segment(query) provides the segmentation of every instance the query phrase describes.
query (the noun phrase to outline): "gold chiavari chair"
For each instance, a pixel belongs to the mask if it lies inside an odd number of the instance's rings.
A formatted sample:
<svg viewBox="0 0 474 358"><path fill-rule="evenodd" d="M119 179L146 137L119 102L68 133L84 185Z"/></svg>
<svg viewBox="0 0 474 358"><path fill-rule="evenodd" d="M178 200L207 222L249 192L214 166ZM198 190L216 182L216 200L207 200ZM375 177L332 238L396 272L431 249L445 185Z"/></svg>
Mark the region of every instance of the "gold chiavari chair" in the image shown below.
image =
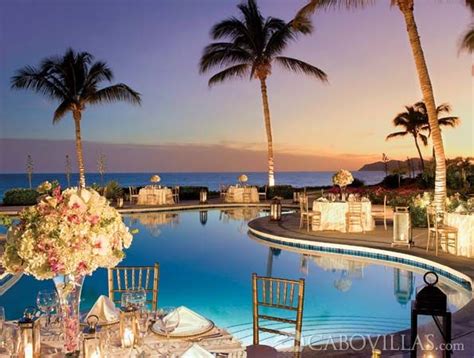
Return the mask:
<svg viewBox="0 0 474 358"><path fill-rule="evenodd" d="M151 309L156 310L158 302L159 267L159 263L156 263L152 266L119 266L108 269L108 288L110 301L120 304L122 295L124 292L143 289L147 292L147 304L151 304Z"/></svg>
<svg viewBox="0 0 474 358"><path fill-rule="evenodd" d="M272 356L271 350L273 349L276 355L276 351L272 347L260 345L259 333L263 332L295 339L293 349L294 357L299 358L301 354L301 338L305 284L305 279L294 280L278 278L258 276L254 272L252 278L253 300L253 345L247 348L247 358L255 357ZM295 327L294 333L287 329L283 330L261 326L260 320L271 321L290 325ZM260 313L260 307L272 309L292 312L295 316L290 318Z"/></svg>
<svg viewBox="0 0 474 358"><path fill-rule="evenodd" d="M362 230L364 234L365 232L365 217L364 213L362 209L362 202L348 202L348 211L346 214L346 231L351 233L351 229L355 226L359 226Z"/></svg>
<svg viewBox="0 0 474 358"><path fill-rule="evenodd" d="M299 197L300 213L300 223L299 228L301 229L305 223L307 231L308 233L311 227L312 230L315 223L319 228L321 225L321 212L317 211L309 211L309 200L308 196L303 195Z"/></svg>
<svg viewBox="0 0 474 358"><path fill-rule="evenodd" d="M244 203L251 203L252 200L251 189L250 187L245 187L243 191L243 196L242 198Z"/></svg>
<svg viewBox="0 0 474 358"><path fill-rule="evenodd" d="M220 188L220 197L221 199L225 199L228 187L226 185L222 185L221 183Z"/></svg>
<svg viewBox="0 0 474 358"><path fill-rule="evenodd" d="M444 214L436 211L435 207L431 206L427 206L427 219L428 235L426 251L429 251L431 240L433 240L435 245L435 253L437 257L438 255L439 246L445 246L446 252L450 253L449 252L449 248L454 248L454 254L457 255L458 237L458 229L454 227L448 226L444 224Z"/></svg>
<svg viewBox="0 0 474 358"><path fill-rule="evenodd" d="M175 186L172 190L172 194L174 202L175 203L179 203L180 199L179 194L180 196L180 188L179 186Z"/></svg>
<svg viewBox="0 0 474 358"><path fill-rule="evenodd" d="M133 204L133 200L138 201L138 192L137 188L130 186L129 187L129 196L130 204Z"/></svg>

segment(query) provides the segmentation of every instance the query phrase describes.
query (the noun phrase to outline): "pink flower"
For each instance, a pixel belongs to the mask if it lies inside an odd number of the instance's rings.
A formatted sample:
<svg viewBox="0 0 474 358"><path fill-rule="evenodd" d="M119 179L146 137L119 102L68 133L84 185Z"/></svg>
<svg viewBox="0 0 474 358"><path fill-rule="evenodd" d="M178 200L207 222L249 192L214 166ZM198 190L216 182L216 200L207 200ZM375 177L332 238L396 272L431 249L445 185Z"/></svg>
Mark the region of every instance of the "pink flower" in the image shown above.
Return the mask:
<svg viewBox="0 0 474 358"><path fill-rule="evenodd" d="M87 219L92 225L96 225L99 221L100 219L98 215L91 215L87 217Z"/></svg>

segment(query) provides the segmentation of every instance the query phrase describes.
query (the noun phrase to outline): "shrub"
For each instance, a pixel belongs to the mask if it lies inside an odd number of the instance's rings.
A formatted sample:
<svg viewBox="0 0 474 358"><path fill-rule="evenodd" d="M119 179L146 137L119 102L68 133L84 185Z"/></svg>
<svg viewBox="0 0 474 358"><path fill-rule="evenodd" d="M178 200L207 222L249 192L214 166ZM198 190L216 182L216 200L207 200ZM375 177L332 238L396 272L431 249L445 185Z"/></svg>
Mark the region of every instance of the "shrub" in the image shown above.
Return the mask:
<svg viewBox="0 0 474 358"><path fill-rule="evenodd" d="M411 205L410 203L410 215L413 227L427 227L427 218L426 207L423 207L417 206L412 203Z"/></svg>
<svg viewBox="0 0 474 358"><path fill-rule="evenodd" d="M353 182L349 185L348 186L348 187L353 188L359 188L365 186L365 182L363 180L356 178L354 178Z"/></svg>
<svg viewBox="0 0 474 358"><path fill-rule="evenodd" d="M4 193L3 204L8 206L21 205L33 205L37 203L37 199L40 195L36 190L32 189L26 189L19 188L15 189L11 189Z"/></svg>
<svg viewBox="0 0 474 358"><path fill-rule="evenodd" d="M122 188L117 181L109 181L106 186L105 189L105 197L110 200L115 200L121 197L123 197L123 190Z"/></svg>
<svg viewBox="0 0 474 358"><path fill-rule="evenodd" d="M208 198L213 197L214 197L214 192L209 192L207 187L201 186L180 186L179 193L180 200L199 200L201 190L205 190L208 191Z"/></svg>
<svg viewBox="0 0 474 358"><path fill-rule="evenodd" d="M397 174L393 174L386 176L383 180L381 184L385 187L387 188L394 189L399 187L399 175Z"/></svg>
<svg viewBox="0 0 474 358"><path fill-rule="evenodd" d="M267 193L267 199L271 199L275 197L280 197L284 199L292 199L293 197L293 192L296 190L290 185L275 185L277 186L269 187ZM263 188L259 188L259 191L263 191Z"/></svg>

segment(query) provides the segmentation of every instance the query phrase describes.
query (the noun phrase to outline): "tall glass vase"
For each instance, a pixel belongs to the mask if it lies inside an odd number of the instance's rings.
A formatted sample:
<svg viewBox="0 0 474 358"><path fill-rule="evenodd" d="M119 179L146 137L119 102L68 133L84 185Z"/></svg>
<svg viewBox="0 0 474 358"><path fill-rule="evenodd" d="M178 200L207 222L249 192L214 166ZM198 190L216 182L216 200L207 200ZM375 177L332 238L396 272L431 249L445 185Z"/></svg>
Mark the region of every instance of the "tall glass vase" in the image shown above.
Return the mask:
<svg viewBox="0 0 474 358"><path fill-rule="evenodd" d="M63 325L64 351L66 357L78 357L80 349L80 304L81 292L84 280L84 276L80 275L60 275L53 278L60 302L60 309Z"/></svg>

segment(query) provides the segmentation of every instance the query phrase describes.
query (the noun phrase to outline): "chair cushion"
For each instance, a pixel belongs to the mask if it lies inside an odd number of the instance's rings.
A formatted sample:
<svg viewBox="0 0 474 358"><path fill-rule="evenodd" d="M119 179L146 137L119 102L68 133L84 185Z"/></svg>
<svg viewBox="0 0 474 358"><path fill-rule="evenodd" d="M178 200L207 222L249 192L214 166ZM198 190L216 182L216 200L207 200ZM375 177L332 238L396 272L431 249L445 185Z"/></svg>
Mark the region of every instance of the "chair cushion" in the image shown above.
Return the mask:
<svg viewBox="0 0 474 358"><path fill-rule="evenodd" d="M276 349L270 346L262 345L251 345L246 347L247 358L275 358L279 355Z"/></svg>

